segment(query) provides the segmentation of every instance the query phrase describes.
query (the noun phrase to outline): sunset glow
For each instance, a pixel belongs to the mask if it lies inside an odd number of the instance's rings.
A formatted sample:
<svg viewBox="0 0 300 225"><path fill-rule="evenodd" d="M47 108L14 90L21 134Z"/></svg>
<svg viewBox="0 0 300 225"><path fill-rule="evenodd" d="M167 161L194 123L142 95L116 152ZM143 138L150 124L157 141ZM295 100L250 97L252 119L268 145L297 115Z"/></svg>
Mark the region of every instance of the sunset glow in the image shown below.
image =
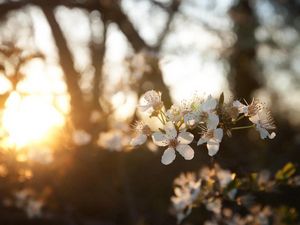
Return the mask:
<svg viewBox="0 0 300 225"><path fill-rule="evenodd" d="M23 147L29 144L36 142L42 141L48 138L51 131L56 128L64 125L64 116L57 111L53 105L49 104L45 98L41 96L30 96L22 97L16 92L12 92L8 99L6 103L6 107L3 113L3 127L8 134L7 144L12 145L19 147Z"/></svg>

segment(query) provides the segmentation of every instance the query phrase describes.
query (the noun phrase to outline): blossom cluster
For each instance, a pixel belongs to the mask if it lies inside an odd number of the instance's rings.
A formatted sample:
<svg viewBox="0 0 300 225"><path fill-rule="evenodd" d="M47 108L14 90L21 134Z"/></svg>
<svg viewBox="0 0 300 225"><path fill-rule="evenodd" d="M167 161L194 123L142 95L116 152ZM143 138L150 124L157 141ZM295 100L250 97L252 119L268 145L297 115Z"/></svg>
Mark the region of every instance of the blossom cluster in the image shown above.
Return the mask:
<svg viewBox="0 0 300 225"><path fill-rule="evenodd" d="M251 174L251 176L240 177L236 174L222 168L216 164L211 168L205 167L200 170L198 174L189 172L180 174L174 181L174 194L171 198L172 206L172 212L176 217L179 224L191 213L193 208L203 205L211 215L211 219L206 222L205 225L212 225L225 224L230 225L234 224L241 225L269 225L269 219L277 215L272 208L266 205L262 206L259 202L255 202L255 193L278 193L278 187L281 185L296 186L300 186L299 176L296 176L296 171L295 167L292 163L288 163L274 175L272 176L270 171L264 170L258 173Z"/></svg>
<svg viewBox="0 0 300 225"><path fill-rule="evenodd" d="M246 103L244 104L237 100L225 103L223 92L218 99L214 98L210 95L205 99L195 98L189 102L186 102L180 105L173 105L167 110L161 98L161 93L157 91L151 90L144 94L141 105L139 105L139 109L143 112L147 113L151 117L156 117L160 122L162 127L158 130L152 130L149 125L141 121L136 122L135 126L135 135L131 142L131 146L143 145L147 140L149 136L157 146L167 147L162 156L161 161L163 164L168 165L174 161L177 151L185 160L191 160L194 156L194 149L190 146L195 138L194 133L199 133L200 137L196 141L198 146L206 143L209 156L214 156L219 151L219 147L224 135L231 136L233 130L250 128L254 128L259 132L261 139L274 139L275 133L271 131L276 128L270 112L262 103L255 99L250 104ZM238 126L241 120L249 120L250 125L242 126Z"/></svg>
<svg viewBox="0 0 300 225"><path fill-rule="evenodd" d="M3 205L7 206L8 207L16 207L23 210L29 218L37 218L41 217L43 213L42 210L44 206L44 202L42 198L38 198L36 193L31 189L26 188L18 191L14 192L14 195L12 199L7 198L3 201Z"/></svg>

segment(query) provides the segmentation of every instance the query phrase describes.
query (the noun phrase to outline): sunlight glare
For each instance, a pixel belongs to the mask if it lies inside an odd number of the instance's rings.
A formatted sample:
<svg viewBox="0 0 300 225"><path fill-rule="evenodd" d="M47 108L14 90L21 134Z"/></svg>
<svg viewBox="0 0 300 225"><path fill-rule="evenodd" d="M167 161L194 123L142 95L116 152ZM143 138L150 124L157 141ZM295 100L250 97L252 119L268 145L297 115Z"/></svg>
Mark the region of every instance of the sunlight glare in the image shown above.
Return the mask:
<svg viewBox="0 0 300 225"><path fill-rule="evenodd" d="M8 139L8 143L15 146L20 147L26 146L26 145L31 143L40 141L46 138L49 133L53 128L63 126L64 122L64 116L57 111L43 96L30 96L22 97L18 92L12 92L7 100L5 109L3 113L3 126L7 131L9 136Z"/></svg>

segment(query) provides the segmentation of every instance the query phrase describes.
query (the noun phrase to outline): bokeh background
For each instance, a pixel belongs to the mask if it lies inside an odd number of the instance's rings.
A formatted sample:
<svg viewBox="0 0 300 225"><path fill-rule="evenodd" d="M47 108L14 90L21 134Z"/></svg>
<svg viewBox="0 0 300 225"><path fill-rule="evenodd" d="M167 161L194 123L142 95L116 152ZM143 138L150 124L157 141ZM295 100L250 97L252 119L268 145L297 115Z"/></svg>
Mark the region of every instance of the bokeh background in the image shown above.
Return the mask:
<svg viewBox="0 0 300 225"><path fill-rule="evenodd" d="M175 224L175 218L169 212L173 179L184 171L196 171L203 166L209 164L210 160L204 147L196 147L195 157L191 162L179 158L171 165L165 166L160 163L162 151L149 144L135 149L129 146L132 122L141 116L136 108L142 94L151 89L161 91L166 107L197 95L203 96L211 94L217 97L224 91L226 99L233 97L250 102L256 96L272 110L278 128L276 140L262 141L254 130L234 133L232 138L224 140L215 160L224 167L241 174L267 169L275 171L290 161L297 164L300 159L299 149L300 145L300 2L296 0L53 0L0 0L0 108L1 112L0 133L0 224L73 224L91 225L138 224ZM299 209L299 191L284 197L287 203ZM24 210L24 196L31 196L33 208ZM203 219L200 214L190 221L199 224Z"/></svg>

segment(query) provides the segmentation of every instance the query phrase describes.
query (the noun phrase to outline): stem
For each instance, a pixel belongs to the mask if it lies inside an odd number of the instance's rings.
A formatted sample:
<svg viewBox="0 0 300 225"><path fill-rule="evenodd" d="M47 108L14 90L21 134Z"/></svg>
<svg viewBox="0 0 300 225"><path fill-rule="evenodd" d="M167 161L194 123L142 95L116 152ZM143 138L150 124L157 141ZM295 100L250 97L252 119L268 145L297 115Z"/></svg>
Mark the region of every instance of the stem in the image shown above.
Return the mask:
<svg viewBox="0 0 300 225"><path fill-rule="evenodd" d="M157 117L164 126L165 124L165 123L163 119L158 116L160 115L157 115Z"/></svg>
<svg viewBox="0 0 300 225"><path fill-rule="evenodd" d="M178 128L180 128L184 123L185 122L181 120L180 122L179 120Z"/></svg>
<svg viewBox="0 0 300 225"><path fill-rule="evenodd" d="M167 118L163 110L160 110L161 114L161 116L164 122L165 121L166 123Z"/></svg>
<svg viewBox="0 0 300 225"><path fill-rule="evenodd" d="M230 129L232 130L238 130L243 129L254 128L255 126L255 124L253 124L248 126L236 127Z"/></svg>
<svg viewBox="0 0 300 225"><path fill-rule="evenodd" d="M241 115L240 117L235 120L235 122L237 122L245 117L245 115Z"/></svg>

